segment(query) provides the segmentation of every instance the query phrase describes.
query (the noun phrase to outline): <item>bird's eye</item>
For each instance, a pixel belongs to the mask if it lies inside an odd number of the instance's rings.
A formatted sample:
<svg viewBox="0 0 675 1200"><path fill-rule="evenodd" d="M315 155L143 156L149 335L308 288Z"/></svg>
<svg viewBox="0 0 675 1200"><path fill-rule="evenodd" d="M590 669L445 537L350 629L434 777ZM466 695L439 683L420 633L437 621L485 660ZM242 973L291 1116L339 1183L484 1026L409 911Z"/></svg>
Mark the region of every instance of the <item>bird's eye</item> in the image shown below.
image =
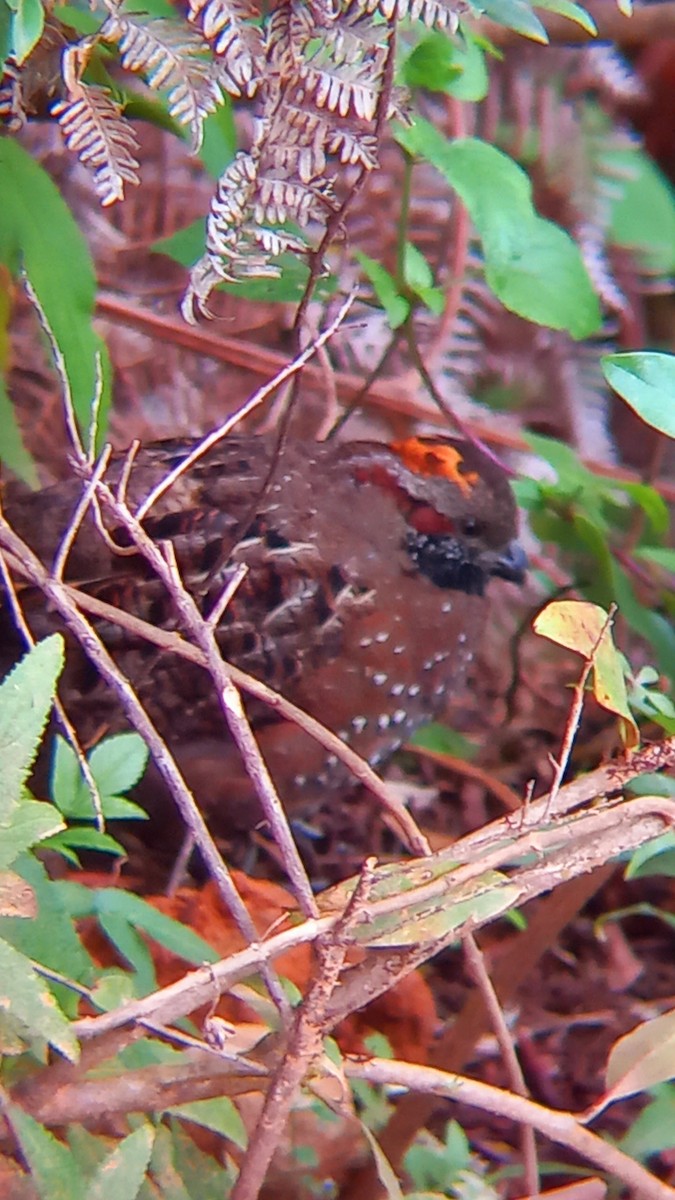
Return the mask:
<svg viewBox="0 0 675 1200"><path fill-rule="evenodd" d="M482 523L473 517L468 517L463 521L462 530L465 535L473 537L479 535L482 531L483 527Z"/></svg>

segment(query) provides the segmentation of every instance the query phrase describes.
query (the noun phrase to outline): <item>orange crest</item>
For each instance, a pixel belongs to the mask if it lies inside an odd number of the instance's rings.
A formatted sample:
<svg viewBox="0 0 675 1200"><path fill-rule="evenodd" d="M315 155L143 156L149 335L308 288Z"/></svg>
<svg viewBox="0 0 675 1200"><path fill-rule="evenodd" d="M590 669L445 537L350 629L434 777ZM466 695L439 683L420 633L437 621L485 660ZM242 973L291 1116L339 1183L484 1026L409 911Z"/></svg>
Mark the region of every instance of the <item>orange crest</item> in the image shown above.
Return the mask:
<svg viewBox="0 0 675 1200"><path fill-rule="evenodd" d="M443 476L458 486L465 497L469 496L478 479L477 472L461 473L460 468L463 461L462 455L454 446L439 444L429 444L418 438L411 437L403 440L391 443L391 447L401 458L405 465L418 474L429 476Z"/></svg>

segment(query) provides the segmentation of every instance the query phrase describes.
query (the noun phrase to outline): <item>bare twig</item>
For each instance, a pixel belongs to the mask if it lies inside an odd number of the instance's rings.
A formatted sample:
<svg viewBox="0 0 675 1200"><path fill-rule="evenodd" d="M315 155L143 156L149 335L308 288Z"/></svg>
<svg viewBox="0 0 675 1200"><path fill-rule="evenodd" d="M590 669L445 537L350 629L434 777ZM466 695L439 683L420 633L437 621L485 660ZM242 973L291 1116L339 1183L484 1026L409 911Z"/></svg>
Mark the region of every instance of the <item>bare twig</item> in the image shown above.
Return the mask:
<svg viewBox="0 0 675 1200"><path fill-rule="evenodd" d="M672 1188L659 1180L633 1159L585 1128L573 1113L554 1111L525 1098L469 1078L414 1064L376 1058L364 1062L348 1058L344 1064L347 1078L364 1080L374 1085L406 1087L413 1091L438 1095L529 1125L557 1143L566 1146L602 1170L614 1175L636 1196L648 1200L672 1200Z"/></svg>
<svg viewBox="0 0 675 1200"><path fill-rule="evenodd" d="M83 617L64 586L50 576L40 561L0 515L0 545L21 561L23 569L31 582L41 590L117 696L131 724L147 742L159 771L176 803L187 829L191 831L207 866L244 937L252 943L256 943L258 935L247 909L240 897L232 878L215 845L198 807L166 745L148 716L130 683L117 667L104 644L90 623ZM286 1014L289 1006L276 974L265 969L264 978L271 995L281 1012Z"/></svg>
<svg viewBox="0 0 675 1200"><path fill-rule="evenodd" d="M557 760L553 758L554 775L549 794L549 804L554 807L570 757L574 741L579 725L583 708L586 683L591 672L594 668L598 652L607 632L611 627L617 608L616 604L612 604L601 630L585 662L579 679L573 688L573 698L563 736L561 750Z"/></svg>
<svg viewBox="0 0 675 1200"><path fill-rule="evenodd" d="M478 988L490 1017L491 1023L507 1069L512 1091L523 1098L529 1095L513 1041L502 1008L486 967L482 953L472 934L467 934L462 940L462 946L470 974ZM524 1168L524 1183L528 1194L534 1196L539 1194L539 1174L534 1127L527 1122L520 1126Z"/></svg>
<svg viewBox="0 0 675 1200"><path fill-rule="evenodd" d="M261 700L280 715L302 728L331 754L343 761L355 778L379 800L384 810L384 818L395 833L413 854L425 855L430 853L429 843L402 802L391 792L366 761L338 737L314 718L260 681L228 663L227 667L233 682L245 692ZM81 611L103 619L126 630L148 642L206 668L206 660L201 650L183 639L179 634L158 628L120 609L69 585L63 585L65 592ZM23 568L20 558L8 554L7 559L15 572L26 578L31 578Z"/></svg>
<svg viewBox="0 0 675 1200"><path fill-rule="evenodd" d="M354 290L342 304L336 316L319 336L312 340L290 363L286 363L269 382L260 388L224 422L200 441L178 466L165 477L148 495L136 512L136 518L140 521L145 517L152 506L172 485L182 475L186 472L209 450L225 438L232 428L256 409L284 382L297 374L322 346L329 340L344 321L356 298Z"/></svg>
<svg viewBox="0 0 675 1200"><path fill-rule="evenodd" d="M280 1140L297 1091L301 1084L313 1059L321 1053L328 1005L336 988L350 941L350 929L363 918L373 882L375 859L367 860L350 901L332 929L317 940L316 951L319 961L312 983L298 1011L295 1023L289 1038L287 1051L274 1073L239 1175L232 1192L232 1200L256 1200L265 1179L270 1162Z"/></svg>

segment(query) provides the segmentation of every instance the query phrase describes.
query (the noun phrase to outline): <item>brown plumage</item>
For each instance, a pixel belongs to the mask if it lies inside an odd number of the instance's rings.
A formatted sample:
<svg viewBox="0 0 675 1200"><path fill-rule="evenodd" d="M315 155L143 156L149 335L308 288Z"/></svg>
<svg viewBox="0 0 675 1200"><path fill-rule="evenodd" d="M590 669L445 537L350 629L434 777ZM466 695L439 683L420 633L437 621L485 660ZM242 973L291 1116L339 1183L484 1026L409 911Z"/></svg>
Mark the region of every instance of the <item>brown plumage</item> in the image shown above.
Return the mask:
<svg viewBox="0 0 675 1200"><path fill-rule="evenodd" d="M274 441L255 437L229 437L195 464L151 509L144 525L153 538L172 540L184 581L207 615L238 562L250 570L218 625L218 638L224 657L281 692L334 730L377 768L422 722L440 715L461 690L484 625L486 584L492 575L520 582L525 559L516 544L516 510L504 472L475 448L461 443L413 439L388 446L374 442L328 443L289 442L274 466ZM218 825L251 818L250 791L235 757L207 673L103 623L101 633L170 744ZM170 597L137 555L115 555L87 520L76 540L66 574L80 587L158 626L177 628ZM345 770L312 741L259 702L246 702L282 798L309 804L346 783ZM82 488L75 480L34 495L6 499L7 518L47 563L53 555ZM73 651L62 694L84 738L125 725L110 694L81 654ZM135 461L127 493L133 508L193 446L184 442L164 442L142 448ZM28 617L38 635L55 626L38 597L27 603ZM124 461L119 457L108 470L108 481L116 483Z"/></svg>

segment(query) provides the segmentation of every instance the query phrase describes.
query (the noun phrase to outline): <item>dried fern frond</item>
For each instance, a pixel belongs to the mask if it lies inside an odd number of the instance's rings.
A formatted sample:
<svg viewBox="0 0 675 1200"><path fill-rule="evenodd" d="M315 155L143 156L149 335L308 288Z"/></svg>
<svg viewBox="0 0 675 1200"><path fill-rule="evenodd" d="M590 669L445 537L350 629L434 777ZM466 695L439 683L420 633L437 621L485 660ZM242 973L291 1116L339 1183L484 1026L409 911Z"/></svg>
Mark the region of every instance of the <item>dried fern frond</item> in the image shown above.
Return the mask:
<svg viewBox="0 0 675 1200"><path fill-rule="evenodd" d="M371 13L377 12L388 19L422 21L427 27L453 32L457 30L460 15L471 11L471 6L461 0L357 0L358 6L362 12Z"/></svg>
<svg viewBox="0 0 675 1200"><path fill-rule="evenodd" d="M67 146L93 174L95 187L104 207L124 198L124 183L139 185L138 161L134 156L138 151L138 146L132 127L123 117L121 107L105 89L79 83L74 87L69 100L57 102L50 110L61 126Z"/></svg>
<svg viewBox="0 0 675 1200"><path fill-rule="evenodd" d="M136 17L113 13L107 19L98 34L102 40L119 46L121 64L124 69L142 74L147 84L155 90L164 89L168 90L168 111L179 124L190 126L193 149L197 151L202 143L204 118L216 109L221 98L221 94L213 79L207 44L196 32L177 26L174 22L164 19L156 19L141 23Z"/></svg>
<svg viewBox="0 0 675 1200"><path fill-rule="evenodd" d="M8 59L5 65L4 75L0 84L0 121L6 124L10 131L17 132L23 127L26 121L26 112L23 98L22 79L22 72L13 59Z"/></svg>
<svg viewBox="0 0 675 1200"><path fill-rule="evenodd" d="M190 0L189 19L200 23L204 38L210 43L217 58L219 70L218 77L224 89L234 96L244 95L250 97L255 93L263 62L263 42L261 29L258 23L259 10L256 6L247 4L244 0Z"/></svg>

